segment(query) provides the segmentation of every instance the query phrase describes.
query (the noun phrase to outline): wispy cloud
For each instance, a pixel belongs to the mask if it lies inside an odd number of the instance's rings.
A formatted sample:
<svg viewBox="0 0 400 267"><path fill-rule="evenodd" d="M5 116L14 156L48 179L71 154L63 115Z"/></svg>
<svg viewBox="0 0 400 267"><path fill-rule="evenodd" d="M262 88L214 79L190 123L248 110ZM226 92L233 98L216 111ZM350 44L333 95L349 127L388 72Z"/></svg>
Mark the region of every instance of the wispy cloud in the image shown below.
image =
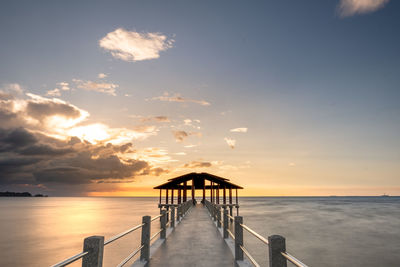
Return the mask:
<svg viewBox="0 0 400 267"><path fill-rule="evenodd" d="M159 58L161 52L173 47L174 39L168 39L165 35L156 32L152 33L141 33L133 31L128 31L122 28L119 28L114 31L109 33L103 38L99 42L100 47L110 51L113 57L127 61L138 61Z"/></svg>
<svg viewBox="0 0 400 267"><path fill-rule="evenodd" d="M338 11L340 16L342 17L346 17L351 16L357 14L361 14L370 13L384 7L389 1L390 0L340 0L340 2L338 6Z"/></svg>
<svg viewBox="0 0 400 267"><path fill-rule="evenodd" d="M153 96L152 100L156 100L170 102L179 102L183 103L184 102L189 102L199 104L205 106L209 106L210 104L209 102L202 100L197 100L183 97L179 94L170 95L168 92L165 92L162 96L154 97Z"/></svg>
<svg viewBox="0 0 400 267"><path fill-rule="evenodd" d="M224 139L229 146L233 149L234 149L236 144L236 140L231 138L225 137Z"/></svg>
<svg viewBox="0 0 400 267"><path fill-rule="evenodd" d="M233 128L235 129L231 129L230 132L234 132L245 133L248 131L248 128Z"/></svg>
<svg viewBox="0 0 400 267"><path fill-rule="evenodd" d="M176 142L183 142L187 137L192 136L202 137L202 133L200 132L188 132L180 130L181 131L172 131L172 133L175 138ZM188 147L187 145L186 147Z"/></svg>
<svg viewBox="0 0 400 267"><path fill-rule="evenodd" d="M69 83L67 82L59 82L58 84L57 82L57 87L64 91L66 91L70 90Z"/></svg>
<svg viewBox="0 0 400 267"><path fill-rule="evenodd" d="M141 119L142 122L154 121L157 122L170 122L169 118L166 116L153 116L151 117L146 117Z"/></svg>
<svg viewBox="0 0 400 267"><path fill-rule="evenodd" d="M99 92L104 93L111 95L116 96L116 88L120 87L119 86L119 85L113 83L99 82L89 81L85 81L78 79L73 79L73 82L75 82L77 87L78 88L86 90Z"/></svg>
<svg viewBox="0 0 400 267"><path fill-rule="evenodd" d="M107 74L103 73L99 73L98 76L98 78L103 79L107 77Z"/></svg>
<svg viewBox="0 0 400 267"><path fill-rule="evenodd" d="M47 91L46 95L49 96L51 96L56 97L61 96L61 93L59 89L57 88L55 88L55 89Z"/></svg>
<svg viewBox="0 0 400 267"><path fill-rule="evenodd" d="M192 162L184 164L183 167L184 168L207 168L212 166L212 163L210 162L196 161L192 161Z"/></svg>

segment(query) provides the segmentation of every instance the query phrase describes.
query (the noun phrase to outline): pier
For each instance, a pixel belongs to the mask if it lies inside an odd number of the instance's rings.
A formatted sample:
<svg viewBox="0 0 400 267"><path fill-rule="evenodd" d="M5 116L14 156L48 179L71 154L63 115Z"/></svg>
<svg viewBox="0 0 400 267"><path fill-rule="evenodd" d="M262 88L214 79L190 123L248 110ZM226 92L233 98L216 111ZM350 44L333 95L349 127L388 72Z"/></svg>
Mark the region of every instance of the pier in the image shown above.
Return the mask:
<svg viewBox="0 0 400 267"><path fill-rule="evenodd" d="M141 223L105 241L103 236L93 236L85 238L83 244L83 251L50 267L61 267L66 266L82 258L82 267L103 267L103 251L107 245L135 231L141 231L140 245L133 249L132 253L120 262L117 267L127 266L136 267L181 266L238 266L242 267L249 266L260 266L252 256L245 244L243 236L245 230L260 240L261 245L266 246L266 256L270 267L287 267L289 263L299 267L306 267L308 266L286 251L285 238L279 235L262 236L244 224L243 217L239 215L238 190L243 188L228 181L228 179L205 173L192 173L171 179L166 183L154 188L160 190L160 196L159 201L160 215L153 217L143 215ZM197 203L195 196L195 189L202 190L202 198L201 203ZM160 228L151 236L152 223L159 221ZM235 189L236 197L236 204L232 203L232 189ZM174 203L174 191L178 191L177 203ZM162 190L165 190L165 202L162 203ZM191 192L191 200L187 198L187 191ZM209 192L209 199L205 198L207 188ZM220 195L220 190L223 190L223 197L221 202ZM226 190L230 193L228 202L226 196ZM236 208L236 216L233 216L233 208ZM139 256L133 263L129 264L135 257ZM171 194L169 199L169 190Z"/></svg>

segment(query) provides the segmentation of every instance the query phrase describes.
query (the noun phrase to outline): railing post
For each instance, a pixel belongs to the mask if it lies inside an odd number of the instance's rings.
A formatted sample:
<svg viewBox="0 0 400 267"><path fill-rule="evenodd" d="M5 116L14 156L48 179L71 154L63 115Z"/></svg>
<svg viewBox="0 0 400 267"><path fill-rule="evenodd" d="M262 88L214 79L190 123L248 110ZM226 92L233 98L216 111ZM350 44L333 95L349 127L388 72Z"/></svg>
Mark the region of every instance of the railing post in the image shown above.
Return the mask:
<svg viewBox="0 0 400 267"><path fill-rule="evenodd" d="M102 236L91 236L84 239L83 250L84 251L88 251L89 253L83 257L82 263L82 267L102 267L103 265L103 261L104 241L104 237Z"/></svg>
<svg viewBox="0 0 400 267"><path fill-rule="evenodd" d="M166 220L168 223L169 219L169 211L170 207L168 205L166 209L167 211L166 216Z"/></svg>
<svg viewBox="0 0 400 267"><path fill-rule="evenodd" d="M287 267L287 261L285 257L280 253L285 252L286 252L285 239L285 238L279 235L273 235L268 237L269 247L269 266L272 267Z"/></svg>
<svg viewBox="0 0 400 267"><path fill-rule="evenodd" d="M175 226L175 207L173 206L171 206L171 227L174 228Z"/></svg>
<svg viewBox="0 0 400 267"><path fill-rule="evenodd" d="M221 228L221 208L219 207L217 207L217 224L218 228Z"/></svg>
<svg viewBox="0 0 400 267"><path fill-rule="evenodd" d="M243 218L240 216L236 216L234 217L235 219L235 260L243 260L243 252L241 248L242 245L243 247L243 229L241 225L243 222Z"/></svg>
<svg viewBox="0 0 400 267"><path fill-rule="evenodd" d="M143 246L141 250L140 259L141 260L149 261L150 253L150 242L151 222L151 217L149 216L143 216L142 219L143 227L142 225L141 240L141 245Z"/></svg>
<svg viewBox="0 0 400 267"><path fill-rule="evenodd" d="M166 237L166 222L167 224L166 211L164 210L162 211L161 224L161 230L162 230L160 234L160 238L163 239L167 238Z"/></svg>
<svg viewBox="0 0 400 267"><path fill-rule="evenodd" d="M228 238L228 211L225 206L223 213L223 222L224 226L223 235L224 239Z"/></svg>

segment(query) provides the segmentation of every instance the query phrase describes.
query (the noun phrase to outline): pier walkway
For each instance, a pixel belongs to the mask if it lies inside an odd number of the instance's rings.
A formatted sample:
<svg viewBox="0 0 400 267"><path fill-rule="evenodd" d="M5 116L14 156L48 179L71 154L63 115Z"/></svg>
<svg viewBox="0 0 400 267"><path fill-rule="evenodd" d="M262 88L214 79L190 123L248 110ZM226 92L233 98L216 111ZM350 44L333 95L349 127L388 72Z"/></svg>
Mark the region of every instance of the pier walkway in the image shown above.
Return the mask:
<svg viewBox="0 0 400 267"><path fill-rule="evenodd" d="M235 266L235 260L228 246L220 234L219 231L210 217L206 208L202 204L198 204L191 209L189 214L183 218L182 222L168 237L165 241L152 256L149 262L146 266L150 267L167 266L217 266Z"/></svg>

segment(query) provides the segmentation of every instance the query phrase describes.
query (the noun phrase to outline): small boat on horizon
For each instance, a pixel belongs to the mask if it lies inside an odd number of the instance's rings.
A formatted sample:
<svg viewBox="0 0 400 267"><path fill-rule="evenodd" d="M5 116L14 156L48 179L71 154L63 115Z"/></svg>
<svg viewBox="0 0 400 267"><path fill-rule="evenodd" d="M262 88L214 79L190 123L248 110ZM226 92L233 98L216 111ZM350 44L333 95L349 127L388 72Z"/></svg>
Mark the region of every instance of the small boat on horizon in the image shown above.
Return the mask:
<svg viewBox="0 0 400 267"><path fill-rule="evenodd" d="M379 197L391 197L385 193L384 194Z"/></svg>

